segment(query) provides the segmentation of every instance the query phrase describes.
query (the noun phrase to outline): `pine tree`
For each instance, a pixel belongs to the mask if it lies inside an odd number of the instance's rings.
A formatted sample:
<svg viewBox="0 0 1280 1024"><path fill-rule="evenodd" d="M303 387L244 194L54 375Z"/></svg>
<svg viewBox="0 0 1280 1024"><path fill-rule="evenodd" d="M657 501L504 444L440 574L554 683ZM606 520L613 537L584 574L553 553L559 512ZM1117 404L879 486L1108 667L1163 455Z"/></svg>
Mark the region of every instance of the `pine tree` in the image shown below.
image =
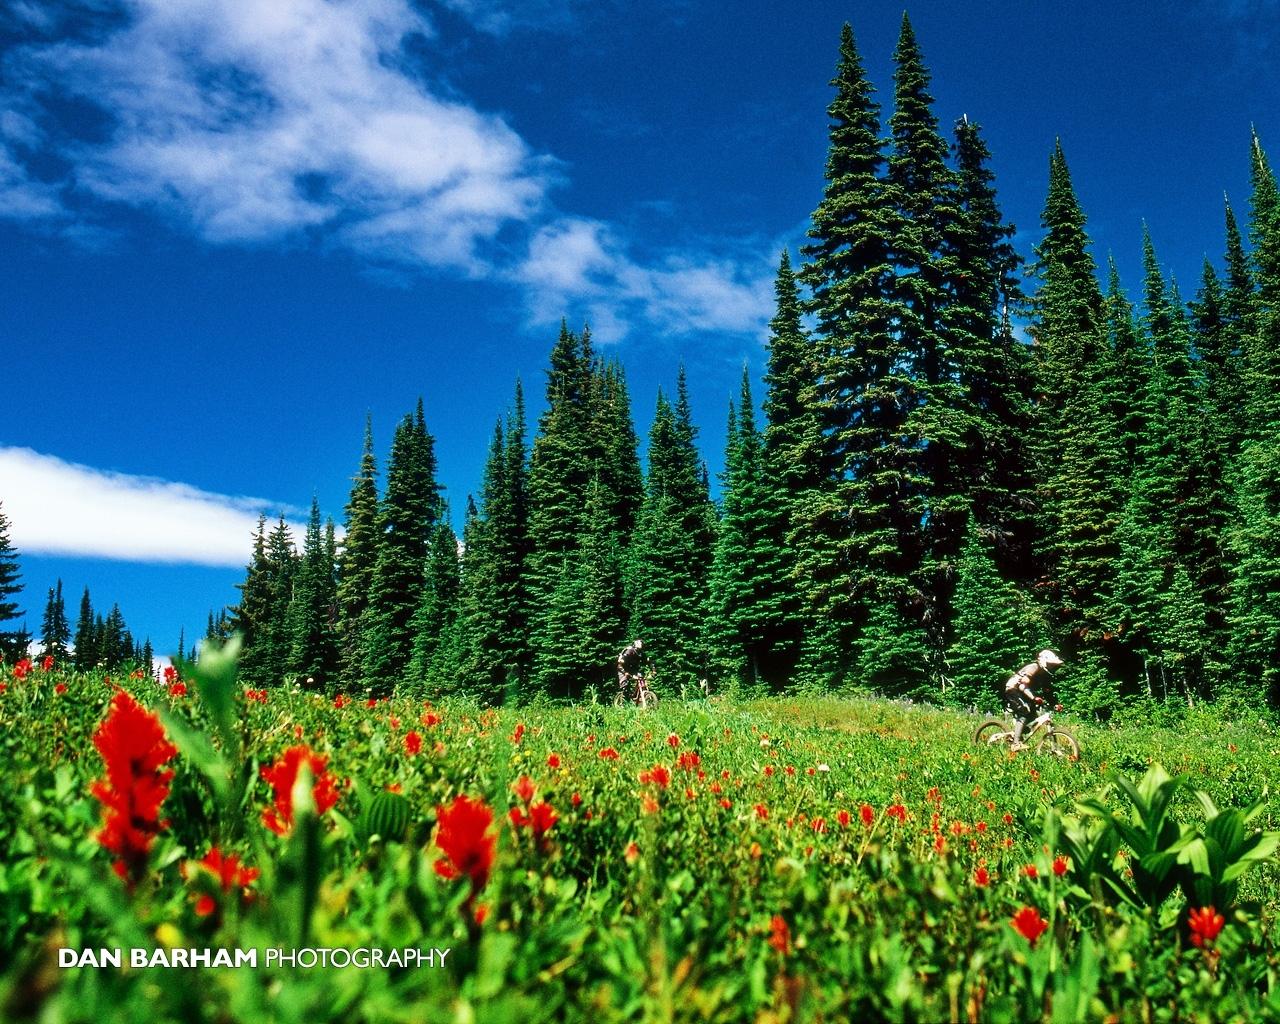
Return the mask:
<svg viewBox="0 0 1280 1024"><path fill-rule="evenodd" d="M445 518L435 529L426 569L426 580L421 601L413 620L414 645L409 670L409 677L425 682L439 675L436 659L441 650L449 650L459 607L460 567L457 536Z"/></svg>
<svg viewBox="0 0 1280 1024"><path fill-rule="evenodd" d="M918 526L922 512L909 485L918 470L916 450L902 444L907 413L917 401L913 383L901 373L912 357L897 326L898 309L891 296L893 238L902 226L894 193L879 177L885 161L879 131L878 111L848 24L843 28L830 117L825 196L813 215L801 278L810 288L819 347L812 404L824 439L824 467L833 483L808 493L796 508L792 533L805 539L799 550L799 577L805 581L810 621L820 628L805 639L808 671L825 664L837 674L849 660L868 592L897 603L903 580L920 561Z"/></svg>
<svg viewBox="0 0 1280 1024"><path fill-rule="evenodd" d="M377 465L373 449L371 420L367 420L359 473L355 478L345 510L345 533L338 558L338 583L337 587L338 621L337 627L341 678L345 685L354 686L361 680L368 655L366 636L369 626L368 602L381 542L378 520Z"/></svg>
<svg viewBox="0 0 1280 1024"><path fill-rule="evenodd" d="M617 653L625 646L627 621L623 572L624 552L614 493L598 478L589 488L586 507L587 527L578 562L579 585L577 589L580 602L577 624L577 646L585 683L598 685L608 691L609 682L613 679Z"/></svg>
<svg viewBox="0 0 1280 1024"><path fill-rule="evenodd" d="M1252 139L1251 175L1253 184L1250 232L1253 245L1252 258L1256 286L1245 350L1245 380L1249 402L1249 421L1255 437L1265 437L1280 420L1280 189L1256 133Z"/></svg>
<svg viewBox="0 0 1280 1024"><path fill-rule="evenodd" d="M665 680L686 683L694 682L705 671L705 654L702 648L702 623L707 603L706 552L714 535L714 509L710 503L693 440L694 434L685 390L681 386L677 405L674 409L660 391L649 443L649 466L645 496L627 559L627 591L631 617L630 635L643 639Z"/></svg>
<svg viewBox="0 0 1280 1024"><path fill-rule="evenodd" d="M318 500L313 496L301 559L298 563L288 610L289 653L288 672L310 688L322 688L336 680L338 661L337 639L331 613L337 600L332 556L322 533Z"/></svg>
<svg viewBox="0 0 1280 1024"><path fill-rule="evenodd" d="M750 689L761 683L780 686L797 659L799 635L795 628L798 612L791 559L778 523L785 519L785 507L779 509L780 492L768 475L762 439L757 431L749 377L744 367L738 411L731 405L727 442L723 505L710 580L709 648L712 661Z"/></svg>
<svg viewBox="0 0 1280 1024"><path fill-rule="evenodd" d="M1048 233L1037 250L1040 287L1035 300L1037 318L1031 330L1035 344L1036 456L1042 514L1040 557L1044 560L1049 594L1055 599L1057 623L1069 654L1091 644L1097 649L1114 629L1112 589L1124 462L1115 407L1120 386L1105 330L1105 310L1084 228L1085 219L1072 186L1064 154L1058 144L1050 160L1050 185L1042 222ZM1078 684L1077 694L1091 701L1106 690L1096 657L1069 677Z"/></svg>
<svg viewBox="0 0 1280 1024"><path fill-rule="evenodd" d="M132 644L125 639L127 632L124 619L118 604L113 604L112 608L103 621L98 640L98 646L102 667L109 671L119 668L129 659L132 653Z"/></svg>
<svg viewBox="0 0 1280 1024"><path fill-rule="evenodd" d="M62 580L58 579L55 588L50 588L41 628L42 643L40 653L41 658L52 656L59 665L66 660L71 636L70 624L67 618L62 589Z"/></svg>
<svg viewBox="0 0 1280 1024"><path fill-rule="evenodd" d="M997 711L1002 683L1019 665L1026 652L1048 642L1043 625L1038 623L1036 610L1020 588L1013 586L999 575L991 543L972 522L958 565L954 602L953 638L947 653L947 675L950 684L944 698L956 707L976 707L985 712Z"/></svg>
<svg viewBox="0 0 1280 1024"><path fill-rule="evenodd" d="M88 672L98 665L98 653L96 648L94 626L95 619L88 587L86 587L82 596L74 639L74 648L72 658L74 669L79 672Z"/></svg>
<svg viewBox="0 0 1280 1024"><path fill-rule="evenodd" d="M10 523L0 502L0 626L21 619L24 615L15 599L23 589L17 551L13 548L9 536ZM30 638L25 626L15 629L0 629L0 657L9 662L13 662L25 656Z"/></svg>
<svg viewBox="0 0 1280 1024"><path fill-rule="evenodd" d="M387 474L387 487L379 512L380 545L369 592L371 627L368 633L365 670L367 682L384 692L391 690L411 661L414 636L411 621L421 602L425 581L426 562L432 534L441 517L442 505L437 483L433 440L426 430L421 400L414 416L406 416L395 434Z"/></svg>
<svg viewBox="0 0 1280 1024"><path fill-rule="evenodd" d="M154 677L155 673L155 668L154 666L155 658L153 646L148 636L143 643L139 655L139 662L142 669L150 676Z"/></svg>

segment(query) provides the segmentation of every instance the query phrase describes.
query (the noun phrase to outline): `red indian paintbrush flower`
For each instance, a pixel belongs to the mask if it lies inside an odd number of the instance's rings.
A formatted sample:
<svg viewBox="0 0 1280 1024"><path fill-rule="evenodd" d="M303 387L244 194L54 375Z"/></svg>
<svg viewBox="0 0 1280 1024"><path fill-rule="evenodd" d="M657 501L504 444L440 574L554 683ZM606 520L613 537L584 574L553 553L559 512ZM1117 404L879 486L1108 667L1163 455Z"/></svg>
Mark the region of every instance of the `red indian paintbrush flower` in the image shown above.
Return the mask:
<svg viewBox="0 0 1280 1024"><path fill-rule="evenodd" d="M244 866L236 854L224 855L216 845L211 847L205 857L198 861L188 862L183 867L183 876L190 878L194 870L197 876L203 874L211 877L224 895L240 889L242 899L250 899L249 887L260 875L259 869ZM206 917L218 910L218 901L206 892L198 897L194 908L197 916Z"/></svg>
<svg viewBox="0 0 1280 1024"><path fill-rule="evenodd" d="M464 795L458 795L449 807L437 807L437 829L434 843L446 856L436 863L437 873L450 878L464 873L471 879L473 893L477 892L487 884L496 852L496 836L490 831L494 820L493 811L481 800L474 800Z"/></svg>
<svg viewBox="0 0 1280 1024"><path fill-rule="evenodd" d="M152 840L167 823L159 819L159 809L169 793L173 770L160 770L177 752L176 746L169 742L157 717L140 706L130 694L120 690L113 698L106 717L94 734L93 741L106 766L106 778L93 783L90 792L103 804L104 824L97 836L99 843L117 857L113 867L117 874L131 882L136 882L143 875Z"/></svg>
<svg viewBox="0 0 1280 1024"><path fill-rule="evenodd" d="M1188 922L1191 943L1197 947L1201 947L1217 938L1225 923L1224 916L1217 912L1213 906L1197 908L1189 913Z"/></svg>
<svg viewBox="0 0 1280 1024"><path fill-rule="evenodd" d="M421 752L422 744L422 740L420 734L415 731L409 731L405 736L403 742L406 753L410 755L416 755Z"/></svg>
<svg viewBox="0 0 1280 1024"><path fill-rule="evenodd" d="M293 791L301 764L306 761L313 777L312 795L317 815L323 815L336 804L338 797L335 778L326 770L329 757L313 752L306 744L288 748L271 766L262 766L261 775L273 789L273 805L263 811L262 820L265 826L282 836L290 833L293 823Z"/></svg>
<svg viewBox="0 0 1280 1024"><path fill-rule="evenodd" d="M1025 905L1010 921L1011 926L1026 938L1033 945L1048 927L1048 923L1040 916L1038 909Z"/></svg>
<svg viewBox="0 0 1280 1024"><path fill-rule="evenodd" d="M770 937L767 943L784 956L790 952L791 944L790 928L785 919L780 915L774 914L770 923Z"/></svg>

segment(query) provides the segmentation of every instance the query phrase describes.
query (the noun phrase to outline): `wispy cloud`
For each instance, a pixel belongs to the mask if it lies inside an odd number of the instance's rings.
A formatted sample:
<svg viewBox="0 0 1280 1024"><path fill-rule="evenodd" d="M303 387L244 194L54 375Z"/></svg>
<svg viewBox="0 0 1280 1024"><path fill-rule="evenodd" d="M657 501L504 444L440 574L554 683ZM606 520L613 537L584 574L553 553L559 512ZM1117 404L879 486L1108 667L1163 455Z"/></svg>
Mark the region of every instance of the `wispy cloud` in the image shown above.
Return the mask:
<svg viewBox="0 0 1280 1024"><path fill-rule="evenodd" d="M407 0L78 0L92 29L73 34L73 20L25 1L8 11L27 37L0 59L0 187L0 215L82 236L109 220L113 205L148 210L212 244L313 244L353 250L372 267L507 280L524 289L531 318L538 323L581 312L596 321L602 337L619 337L638 321L669 331L755 332L768 310L754 258L720 247L716 255L685 249L638 258L617 227L556 209L551 196L566 170L551 154L536 152L504 118L480 110L429 71L438 29L421 7ZM436 0L480 30L498 35L534 21L553 27L574 21L575 0Z"/></svg>
<svg viewBox="0 0 1280 1024"><path fill-rule="evenodd" d="M641 319L672 335L713 330L745 334L762 331L771 309L772 270L767 249L733 259L686 253L668 253L651 262L639 262L628 253L625 243L605 223L584 218L566 217L544 226L532 237L526 257L510 274L527 287L529 319L535 323L551 322L566 314L590 320L601 340L616 340L626 334L629 324Z"/></svg>
<svg viewBox="0 0 1280 1024"><path fill-rule="evenodd" d="M10 540L20 553L98 557L117 560L241 567L248 562L259 512L295 514L299 511L258 499L210 493L178 482L105 471L72 463L26 448L0 447L0 500L11 525ZM302 536L298 527L294 526L294 537Z"/></svg>

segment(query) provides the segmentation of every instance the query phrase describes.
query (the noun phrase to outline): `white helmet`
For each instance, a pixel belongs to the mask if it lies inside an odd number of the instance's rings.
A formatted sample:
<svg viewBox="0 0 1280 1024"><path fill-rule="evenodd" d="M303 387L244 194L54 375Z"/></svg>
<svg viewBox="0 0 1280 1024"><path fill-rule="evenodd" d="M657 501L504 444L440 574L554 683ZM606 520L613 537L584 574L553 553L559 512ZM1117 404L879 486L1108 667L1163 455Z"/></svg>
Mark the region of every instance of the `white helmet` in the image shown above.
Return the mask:
<svg viewBox="0 0 1280 1024"><path fill-rule="evenodd" d="M1049 649L1045 649L1040 651L1037 657L1037 662L1042 668L1047 670L1064 664L1063 660L1053 651Z"/></svg>
<svg viewBox="0 0 1280 1024"><path fill-rule="evenodd" d="M643 645L642 639L637 639L633 642L633 646L638 649L642 649Z"/></svg>

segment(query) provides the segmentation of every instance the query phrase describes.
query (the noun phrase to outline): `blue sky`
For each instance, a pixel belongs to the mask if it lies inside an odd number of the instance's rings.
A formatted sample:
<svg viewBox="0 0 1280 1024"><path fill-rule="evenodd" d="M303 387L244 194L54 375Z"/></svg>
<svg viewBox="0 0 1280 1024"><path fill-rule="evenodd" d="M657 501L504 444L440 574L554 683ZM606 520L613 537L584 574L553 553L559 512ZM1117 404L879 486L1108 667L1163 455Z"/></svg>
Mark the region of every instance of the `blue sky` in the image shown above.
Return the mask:
<svg viewBox="0 0 1280 1024"><path fill-rule="evenodd" d="M370 413L381 455L399 418L422 395L455 511L477 486L488 437L518 375L539 404L543 364L561 316L591 323L598 339L626 364L640 429L647 430L656 394L685 362L709 465L719 467L726 407L745 361L758 380L778 250L798 246L822 188L826 107L841 23L849 19L888 116L901 3L506 0L11 0L0 13L0 334L8 387L0 412L0 494L22 557L30 626L37 627L46 591L60 576L72 611L86 584L99 607L118 601L131 627L164 651L236 595L257 508L300 516L313 495L339 520ZM1221 258L1223 191L1247 214L1249 125L1280 153L1280 87L1273 73L1280 28L1277 0L1194 0L1181 4L979 2L920 3L911 10L944 127L964 113L985 127L1005 213L1026 256L1037 238L1051 145L1061 136L1101 262L1112 251L1131 294L1137 295L1142 222L1187 296L1196 290L1202 257Z"/></svg>

